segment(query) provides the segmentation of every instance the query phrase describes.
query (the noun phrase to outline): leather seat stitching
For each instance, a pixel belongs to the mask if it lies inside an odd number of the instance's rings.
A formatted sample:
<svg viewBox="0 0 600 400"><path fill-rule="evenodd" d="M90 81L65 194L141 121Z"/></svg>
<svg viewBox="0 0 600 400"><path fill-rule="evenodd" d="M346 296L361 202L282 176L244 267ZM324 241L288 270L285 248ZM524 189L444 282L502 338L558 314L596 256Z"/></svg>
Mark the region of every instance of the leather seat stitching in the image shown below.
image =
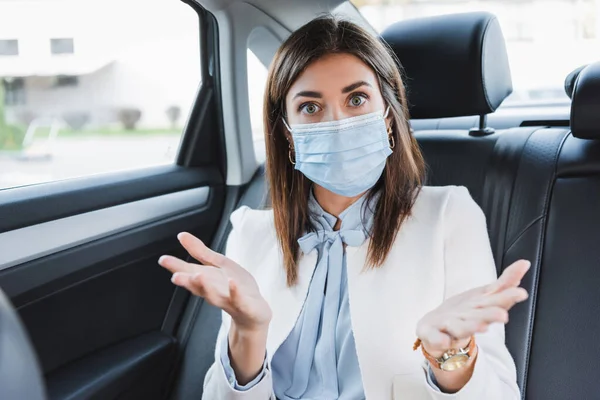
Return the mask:
<svg viewBox="0 0 600 400"><path fill-rule="evenodd" d="M546 234L546 218L549 207L550 200L557 174L557 169L558 159L564 144L569 135L568 131L563 137L556 149L552 161L554 168L550 182L544 195L544 209L541 219L544 222L538 243L539 244L537 254L538 264L534 270L533 286L530 295L532 299L531 312L529 316L529 325L526 346L527 357L525 359L523 387L522 399L526 399L528 376L531 352L534 324L537 302L537 292L538 292L544 246Z"/></svg>

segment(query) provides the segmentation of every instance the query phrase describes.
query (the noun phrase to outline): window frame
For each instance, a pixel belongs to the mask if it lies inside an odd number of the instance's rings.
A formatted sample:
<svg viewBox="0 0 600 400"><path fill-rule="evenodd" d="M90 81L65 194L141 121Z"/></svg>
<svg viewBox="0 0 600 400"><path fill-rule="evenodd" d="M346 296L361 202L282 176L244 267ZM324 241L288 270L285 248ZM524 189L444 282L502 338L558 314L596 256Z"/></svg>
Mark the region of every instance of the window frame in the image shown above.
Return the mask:
<svg viewBox="0 0 600 400"><path fill-rule="evenodd" d="M4 42L4 44L9 44L7 43L13 44L16 46L14 48L15 50L9 54L3 53L5 52L0 52L0 57L10 57L19 56L20 52L19 39L0 39L0 42ZM3 46L0 46L0 49L3 49Z"/></svg>
<svg viewBox="0 0 600 400"><path fill-rule="evenodd" d="M27 104L27 99L26 82L25 78L19 77L15 77L10 81L6 78L2 78L2 83L5 94L5 105L11 107L15 106L19 106Z"/></svg>
<svg viewBox="0 0 600 400"><path fill-rule="evenodd" d="M54 56L59 55L57 56L66 55L71 55L75 54L75 42L74 38L68 38L50 38L50 53ZM65 51L62 47L66 41L70 41L69 48Z"/></svg>
<svg viewBox="0 0 600 400"><path fill-rule="evenodd" d="M0 220L0 233L18 228L116 205L128 202L201 186L219 187L223 185L226 172L225 144L220 102L220 84L218 62L218 34L216 21L213 15L192 0L182 0L197 13L199 20L201 81L187 122L183 129L179 148L173 164L153 166L116 172L109 172L86 176L15 187L0 188L0 214L13 217Z"/></svg>

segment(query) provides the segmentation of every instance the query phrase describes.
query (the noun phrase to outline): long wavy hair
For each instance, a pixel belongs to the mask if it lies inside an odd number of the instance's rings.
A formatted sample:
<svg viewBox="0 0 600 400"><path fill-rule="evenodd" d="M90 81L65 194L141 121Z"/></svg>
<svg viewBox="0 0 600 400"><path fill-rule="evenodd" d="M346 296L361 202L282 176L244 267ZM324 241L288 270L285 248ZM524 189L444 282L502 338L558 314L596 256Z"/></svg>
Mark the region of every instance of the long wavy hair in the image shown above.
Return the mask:
<svg viewBox="0 0 600 400"><path fill-rule="evenodd" d="M307 66L324 56L337 53L355 55L375 72L385 104L389 105L392 118L392 134L396 145L392 154L388 157L383 174L368 194L366 205L376 200L368 250L367 268L376 268L383 264L394 242L400 227L409 215L422 184L424 172L424 161L418 145L410 130L406 96L401 74L401 66L395 55L384 43L356 24L330 15L326 15L313 20L292 33L278 50L270 67L264 99L264 121L267 162L266 169L276 232L282 251L288 286L296 285L298 275L297 265L300 249L297 241L304 233L316 229L310 224L308 202L312 183L300 172L296 170L289 159L289 145L282 119L286 115L285 98L291 86Z"/></svg>

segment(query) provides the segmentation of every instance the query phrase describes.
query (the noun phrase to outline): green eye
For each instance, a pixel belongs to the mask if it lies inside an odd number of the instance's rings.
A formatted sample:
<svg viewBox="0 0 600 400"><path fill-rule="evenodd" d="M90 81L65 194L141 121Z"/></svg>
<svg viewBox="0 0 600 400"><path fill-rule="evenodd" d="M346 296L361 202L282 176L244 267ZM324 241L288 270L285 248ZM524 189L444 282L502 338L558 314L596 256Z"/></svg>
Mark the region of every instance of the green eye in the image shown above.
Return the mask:
<svg viewBox="0 0 600 400"><path fill-rule="evenodd" d="M319 107L315 104L311 103L307 104L306 104L301 107L301 111L307 114L311 115L316 113L319 111Z"/></svg>
<svg viewBox="0 0 600 400"><path fill-rule="evenodd" d="M355 95L350 100L350 102L353 107L358 107L362 105L364 103L365 99L363 96Z"/></svg>

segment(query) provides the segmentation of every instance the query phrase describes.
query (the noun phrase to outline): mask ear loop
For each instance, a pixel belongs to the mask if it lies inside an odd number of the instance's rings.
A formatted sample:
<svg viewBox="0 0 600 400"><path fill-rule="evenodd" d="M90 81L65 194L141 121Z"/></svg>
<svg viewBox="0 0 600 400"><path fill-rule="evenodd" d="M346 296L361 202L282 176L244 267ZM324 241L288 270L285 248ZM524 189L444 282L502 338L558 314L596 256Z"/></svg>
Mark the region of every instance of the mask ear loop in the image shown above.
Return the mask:
<svg viewBox="0 0 600 400"><path fill-rule="evenodd" d="M282 121L285 126L290 133L292 133L292 129L290 127L287 123L285 119L286 118L282 118Z"/></svg>
<svg viewBox="0 0 600 400"><path fill-rule="evenodd" d="M288 146L289 148L288 153L288 157L291 164L294 165L296 164L292 157L292 147L290 142L288 142ZM292 133L292 130L285 120L285 118L281 118L283 123L290 133Z"/></svg>
<svg viewBox="0 0 600 400"><path fill-rule="evenodd" d="M390 125L387 129L389 145L390 149L392 149L392 151L395 147L395 140L393 136L393 130L391 124ZM391 106L388 106L384 114L383 118L386 119L389 113L390 107Z"/></svg>

